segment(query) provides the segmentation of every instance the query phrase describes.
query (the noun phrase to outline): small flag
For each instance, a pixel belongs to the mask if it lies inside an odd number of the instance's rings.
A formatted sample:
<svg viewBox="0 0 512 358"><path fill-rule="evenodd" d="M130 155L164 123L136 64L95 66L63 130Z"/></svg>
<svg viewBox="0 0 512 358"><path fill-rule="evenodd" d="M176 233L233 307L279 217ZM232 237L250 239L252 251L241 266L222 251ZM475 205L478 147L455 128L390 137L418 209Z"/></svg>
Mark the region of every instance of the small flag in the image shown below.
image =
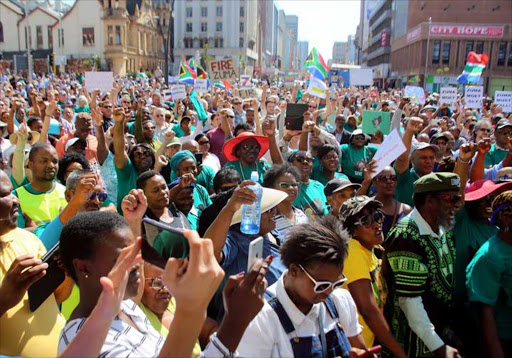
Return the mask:
<svg viewBox="0 0 512 358"><path fill-rule="evenodd" d="M227 91L231 90L232 87L228 80L219 80L221 81L217 81L213 82L213 86L219 88L223 89Z"/></svg>
<svg viewBox="0 0 512 358"><path fill-rule="evenodd" d="M459 84L474 83L478 83L479 79L489 60L489 56L486 54L478 54L473 51L470 51L467 57L467 61L462 74L456 79Z"/></svg>
<svg viewBox="0 0 512 358"><path fill-rule="evenodd" d="M327 76L330 69L326 64L323 59L319 52L314 47L311 52L304 62L304 66L311 74L313 76L323 81Z"/></svg>
<svg viewBox="0 0 512 358"><path fill-rule="evenodd" d="M180 66L179 83L189 84L192 85L194 84L194 80L196 77L196 72L190 67L189 63L185 62L181 62Z"/></svg>
<svg viewBox="0 0 512 358"><path fill-rule="evenodd" d="M189 96L189 100L193 105L194 109L197 113L198 119L202 121L204 126L206 121L208 118L206 111L205 111L202 103L201 103L196 91L192 90Z"/></svg>

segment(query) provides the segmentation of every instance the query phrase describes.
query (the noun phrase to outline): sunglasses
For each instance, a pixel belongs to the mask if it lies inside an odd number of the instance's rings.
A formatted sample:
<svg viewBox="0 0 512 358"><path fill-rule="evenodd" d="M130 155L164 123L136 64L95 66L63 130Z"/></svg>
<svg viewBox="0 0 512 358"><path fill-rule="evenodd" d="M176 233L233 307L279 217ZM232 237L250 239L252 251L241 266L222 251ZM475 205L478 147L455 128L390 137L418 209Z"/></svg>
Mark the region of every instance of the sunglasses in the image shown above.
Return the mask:
<svg viewBox="0 0 512 358"><path fill-rule="evenodd" d="M231 115L227 115L228 118L233 118L235 117Z"/></svg>
<svg viewBox="0 0 512 358"><path fill-rule="evenodd" d="M90 200L95 200L93 199L98 198L98 200L102 202L106 200L108 195L104 192L92 192L91 197L90 195Z"/></svg>
<svg viewBox="0 0 512 358"><path fill-rule="evenodd" d="M237 187L237 185L230 185L232 186L227 186L221 187L218 189L222 192L226 192L233 189Z"/></svg>
<svg viewBox="0 0 512 358"><path fill-rule="evenodd" d="M373 216L364 216L360 218L357 222L354 222L354 225L358 225L367 228L371 227L375 222L381 224L383 220L384 216L384 215L381 211L377 210L374 214Z"/></svg>
<svg viewBox="0 0 512 358"><path fill-rule="evenodd" d="M317 108L317 107L312 105L308 105L308 108Z"/></svg>
<svg viewBox="0 0 512 358"><path fill-rule="evenodd" d="M143 158L141 157L151 156L151 153L148 151L138 151L133 153L134 157Z"/></svg>
<svg viewBox="0 0 512 358"><path fill-rule="evenodd" d="M199 141L198 144L201 145L206 145L210 143L210 141Z"/></svg>
<svg viewBox="0 0 512 358"><path fill-rule="evenodd" d="M342 287L346 282L348 280L342 272L342 278L339 280L334 282L326 281L316 281L303 267L301 264L298 265L301 269L311 281L315 284L314 289L313 289L315 293L322 293L332 288L333 290Z"/></svg>
<svg viewBox="0 0 512 358"><path fill-rule="evenodd" d="M243 103L240 102L234 102L233 105L239 105Z"/></svg>
<svg viewBox="0 0 512 358"><path fill-rule="evenodd" d="M305 163L308 164L313 162L313 158L306 157L300 156L298 156L294 159L297 161L301 163Z"/></svg>
<svg viewBox="0 0 512 358"><path fill-rule="evenodd" d="M481 128L480 127L479 131L484 131L490 133L491 131L491 129Z"/></svg>
<svg viewBox="0 0 512 358"><path fill-rule="evenodd" d="M103 108L108 109L110 109L114 107L112 106L103 106Z"/></svg>
<svg viewBox="0 0 512 358"><path fill-rule="evenodd" d="M497 131L498 134L503 135L512 135L512 131Z"/></svg>
<svg viewBox="0 0 512 358"><path fill-rule="evenodd" d="M162 279L157 277L150 277L152 278L147 278L144 280L149 280L151 281L149 287L156 291L159 291L166 287L165 286Z"/></svg>
<svg viewBox="0 0 512 358"><path fill-rule="evenodd" d="M282 189L288 189L292 187L294 188L298 188L299 184L295 182L279 182L281 183L277 183L276 186Z"/></svg>
<svg viewBox="0 0 512 358"><path fill-rule="evenodd" d="M386 182L396 182L397 180L397 176L395 175L392 175L388 176L380 176L374 179L377 181L382 182L388 183Z"/></svg>
<svg viewBox="0 0 512 358"><path fill-rule="evenodd" d="M452 195L450 194L438 194L437 197L452 204L456 204L460 202L462 200L462 196L459 194Z"/></svg>
<svg viewBox="0 0 512 358"><path fill-rule="evenodd" d="M246 151L258 151L262 148L258 145L252 145L244 144L246 145L241 145L241 148L245 150Z"/></svg>

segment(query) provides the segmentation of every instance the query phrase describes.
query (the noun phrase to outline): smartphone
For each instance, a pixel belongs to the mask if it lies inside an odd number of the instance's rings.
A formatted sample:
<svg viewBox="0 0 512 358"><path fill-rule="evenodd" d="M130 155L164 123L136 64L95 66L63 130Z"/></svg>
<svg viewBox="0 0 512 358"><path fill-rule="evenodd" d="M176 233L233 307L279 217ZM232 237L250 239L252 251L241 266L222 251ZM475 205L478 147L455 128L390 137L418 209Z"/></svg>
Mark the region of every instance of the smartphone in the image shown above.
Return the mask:
<svg viewBox="0 0 512 358"><path fill-rule="evenodd" d="M58 262L60 258L59 243L57 243L41 258L41 262L49 264L46 270L46 274L40 279L30 286L28 290L29 301L29 305L32 312L38 309L41 304L65 281L65 272L60 266Z"/></svg>
<svg viewBox="0 0 512 358"><path fill-rule="evenodd" d="M263 245L264 239L260 236L252 241L249 245L248 256L248 261L247 272L249 272L251 268L257 260L262 258L263 250Z"/></svg>
<svg viewBox="0 0 512 358"><path fill-rule="evenodd" d="M286 129L291 130L302 130L302 126L304 121L304 114L308 109L308 104L299 104L289 103L286 110L285 125Z"/></svg>
<svg viewBox="0 0 512 358"><path fill-rule="evenodd" d="M372 347L367 350L366 352L361 355L358 356L358 358L363 358L372 357L373 355L374 354L379 352L382 350L382 346L381 345L377 345L377 346Z"/></svg>
<svg viewBox="0 0 512 358"><path fill-rule="evenodd" d="M183 227L179 215L173 215L173 222L168 224L148 218L143 218L142 223L143 221L144 236L142 244L141 252L143 260L156 266L164 269L168 259L171 257L180 258L186 258L189 252L188 241L184 236Z"/></svg>
<svg viewBox="0 0 512 358"><path fill-rule="evenodd" d="M201 153L195 153L194 155L197 165L198 166L202 165L203 161L203 154Z"/></svg>

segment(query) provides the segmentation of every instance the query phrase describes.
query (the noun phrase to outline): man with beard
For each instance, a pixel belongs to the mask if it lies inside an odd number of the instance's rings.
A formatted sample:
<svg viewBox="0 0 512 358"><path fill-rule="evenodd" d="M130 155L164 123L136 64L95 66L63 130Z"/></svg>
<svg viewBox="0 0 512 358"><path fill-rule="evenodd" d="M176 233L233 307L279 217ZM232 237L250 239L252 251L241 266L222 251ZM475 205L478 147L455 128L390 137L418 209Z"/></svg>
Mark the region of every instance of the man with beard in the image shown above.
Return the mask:
<svg viewBox="0 0 512 358"><path fill-rule="evenodd" d="M452 231L455 215L462 205L462 197L460 193L460 178L456 173L432 173L423 176L414 183L414 199L415 209L391 230L385 243L385 261L384 271L388 287L389 296L386 305L385 314L394 336L404 349L408 357L422 357L435 355L437 357L458 357L458 351L451 347L456 343L450 322L453 311L455 245Z"/></svg>
<svg viewBox="0 0 512 358"><path fill-rule="evenodd" d="M32 181L29 183L14 190L13 193L18 197L20 204L20 210L30 219L31 223L26 222L22 215L18 215L18 227L23 228L27 226L37 227L49 222L55 218L66 204L65 195L65 187L55 180L58 169L58 157L55 148L49 144L44 144L38 143L33 146L29 154L28 168L32 173Z"/></svg>

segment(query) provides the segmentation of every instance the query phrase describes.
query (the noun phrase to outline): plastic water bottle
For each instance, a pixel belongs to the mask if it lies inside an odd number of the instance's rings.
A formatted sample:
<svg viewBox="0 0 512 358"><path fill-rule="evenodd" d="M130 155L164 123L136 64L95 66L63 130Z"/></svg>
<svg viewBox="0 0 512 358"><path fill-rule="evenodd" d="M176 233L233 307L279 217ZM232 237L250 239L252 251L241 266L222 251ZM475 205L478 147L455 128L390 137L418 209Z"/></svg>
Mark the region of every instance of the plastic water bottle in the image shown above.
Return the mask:
<svg viewBox="0 0 512 358"><path fill-rule="evenodd" d="M259 234L261 213L262 187L258 182L259 176L257 171L253 171L251 174L251 181L255 182L255 185L248 186L248 188L254 191L257 197L256 201L251 205L244 204L242 208L241 231L243 233L252 235Z"/></svg>

